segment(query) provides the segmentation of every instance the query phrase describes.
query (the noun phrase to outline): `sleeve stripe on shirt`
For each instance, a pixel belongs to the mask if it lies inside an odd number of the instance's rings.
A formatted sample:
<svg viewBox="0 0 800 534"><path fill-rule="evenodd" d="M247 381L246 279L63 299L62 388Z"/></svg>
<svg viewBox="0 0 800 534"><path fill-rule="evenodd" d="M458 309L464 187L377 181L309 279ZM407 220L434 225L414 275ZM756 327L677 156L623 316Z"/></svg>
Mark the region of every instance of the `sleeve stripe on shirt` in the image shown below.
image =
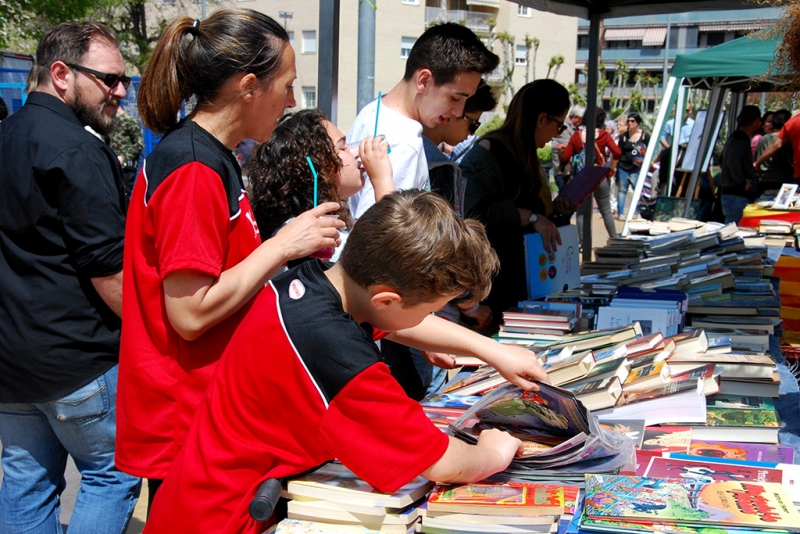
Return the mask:
<svg viewBox="0 0 800 534"><path fill-rule="evenodd" d="M280 300L277 289L271 280L268 283L275 296L276 308L280 323L286 339L291 346L293 351L299 362L300 362L319 395L322 402L327 411L329 404L319 385L308 368L305 362L299 353L288 331L282 314Z"/></svg>

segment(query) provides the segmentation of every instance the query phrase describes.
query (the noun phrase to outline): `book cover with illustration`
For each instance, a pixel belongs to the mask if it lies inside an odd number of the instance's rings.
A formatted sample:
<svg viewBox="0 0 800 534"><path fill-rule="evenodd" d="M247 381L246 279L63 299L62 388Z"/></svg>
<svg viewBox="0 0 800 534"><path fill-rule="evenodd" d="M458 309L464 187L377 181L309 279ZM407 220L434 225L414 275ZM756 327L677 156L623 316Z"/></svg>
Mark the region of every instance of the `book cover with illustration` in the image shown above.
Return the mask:
<svg viewBox="0 0 800 534"><path fill-rule="evenodd" d="M778 463L793 464L795 457L794 447L757 443L750 443L723 441L699 440L691 440L688 455L703 457Z"/></svg>
<svg viewBox="0 0 800 534"><path fill-rule="evenodd" d="M732 480L737 481L772 482L782 483L783 478L781 469L767 467L711 462L705 462L699 457L695 460L690 460L679 458L653 457L644 475L649 477L664 478L678 478L708 482Z"/></svg>
<svg viewBox="0 0 800 534"><path fill-rule="evenodd" d="M440 485L435 486L428 499L428 510L434 512L452 512L475 513L491 515L539 516L546 515L557 515L565 512L565 502L571 502L573 507L579 491L578 487L544 484L531 484L510 482L503 484L486 484Z"/></svg>
<svg viewBox="0 0 800 534"><path fill-rule="evenodd" d="M496 391L492 397L487 397L476 407L475 416L484 423L498 423L516 425L533 429L539 429L555 435L590 434L587 410L575 397L571 392L543 383L539 383L540 391L526 391L516 387L507 386Z"/></svg>
<svg viewBox="0 0 800 534"><path fill-rule="evenodd" d="M705 482L697 480L675 479L661 479L649 477L606 475L586 475L584 512L587 517L594 519L661 521L672 523L685 523L695 525L713 525L784 529L795 532L800 530L800 513L795 508L790 498L781 484L744 481Z"/></svg>

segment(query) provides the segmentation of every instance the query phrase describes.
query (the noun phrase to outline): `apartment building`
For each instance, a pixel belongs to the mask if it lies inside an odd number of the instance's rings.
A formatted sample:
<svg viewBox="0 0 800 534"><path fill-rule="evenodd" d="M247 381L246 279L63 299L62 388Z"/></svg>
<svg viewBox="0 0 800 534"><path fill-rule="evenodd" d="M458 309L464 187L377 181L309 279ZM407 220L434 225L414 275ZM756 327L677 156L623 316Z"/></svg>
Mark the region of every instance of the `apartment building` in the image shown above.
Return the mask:
<svg viewBox="0 0 800 534"><path fill-rule="evenodd" d="M617 61L623 61L630 70L628 86L624 91L630 92L634 82L633 78L639 70L644 70L649 76L659 79L655 88L655 99L650 94L650 106L661 97L663 89L662 79L665 68L668 75L677 54L690 53L730 41L758 30L773 27L782 14L780 8L767 7L740 10L681 13L605 19L601 30L601 50L600 61L606 66L603 75L613 85ZM581 85L586 84L584 68L589 57L589 21L580 19L577 30L577 46L574 81ZM611 91L611 86L605 90L605 98L609 98Z"/></svg>
<svg viewBox="0 0 800 534"><path fill-rule="evenodd" d="M546 75L552 57L564 58L559 68L551 70L551 76L566 84L573 80L575 66L575 40L578 24L577 18L539 12L506 0L373 0L376 7L375 92L388 92L403 76L406 59L416 39L432 22L451 21L463 23L483 38L489 39L490 19L495 19L494 34L506 32L516 38L509 58L515 63L512 86L516 89L524 85L527 73L529 81ZM295 95L300 109L317 106L317 77L319 44L319 0L207 0L207 13L223 8L244 7L263 12L282 24L289 34L297 57L298 78L295 84ZM341 129L347 130L357 114L357 80L358 20L359 0L341 0L338 96L338 122ZM200 16L200 0L173 9L189 16ZM525 35L539 40L538 50L525 60ZM495 38L492 50L502 57L501 43ZM494 72L491 83L500 84L503 77ZM176 0L160 0L166 4Z"/></svg>

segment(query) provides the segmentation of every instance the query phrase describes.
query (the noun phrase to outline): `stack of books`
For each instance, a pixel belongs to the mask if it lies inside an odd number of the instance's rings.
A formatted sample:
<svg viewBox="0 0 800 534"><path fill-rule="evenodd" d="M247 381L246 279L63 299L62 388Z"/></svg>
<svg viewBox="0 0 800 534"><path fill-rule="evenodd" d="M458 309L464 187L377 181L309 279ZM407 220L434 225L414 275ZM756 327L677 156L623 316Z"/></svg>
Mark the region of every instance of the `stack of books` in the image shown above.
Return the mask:
<svg viewBox="0 0 800 534"><path fill-rule="evenodd" d="M551 341L560 340L564 334L571 332L577 325L581 315L581 303L534 301L522 301L519 308L513 308L503 312L503 323L500 327L497 335L497 339L517 343Z"/></svg>
<svg viewBox="0 0 800 534"><path fill-rule="evenodd" d="M395 533L404 534L415 529L421 518L420 508L434 484L423 477L418 477L392 494L385 494L378 491L340 464L330 463L307 475L289 480L282 496L288 499L287 514L289 519L309 521L319 524L358 526L384 533Z"/></svg>
<svg viewBox="0 0 800 534"><path fill-rule="evenodd" d="M499 532L533 532L550 533L561 514L574 514L580 491L579 487L553 484L537 484L511 482L494 484L437 485L430 494L422 522L422 532Z"/></svg>

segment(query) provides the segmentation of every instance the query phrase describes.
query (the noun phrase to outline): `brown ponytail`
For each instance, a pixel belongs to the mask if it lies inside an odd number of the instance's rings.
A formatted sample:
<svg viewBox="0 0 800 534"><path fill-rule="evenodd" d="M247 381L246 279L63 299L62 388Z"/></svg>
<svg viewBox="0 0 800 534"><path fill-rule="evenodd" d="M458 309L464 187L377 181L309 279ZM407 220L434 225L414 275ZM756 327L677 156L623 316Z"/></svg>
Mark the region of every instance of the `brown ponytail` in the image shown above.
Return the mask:
<svg viewBox="0 0 800 534"><path fill-rule="evenodd" d="M140 116L147 127L157 133L163 133L177 122L182 102L194 97L198 106L213 100L228 80L237 73L254 73L262 82L269 84L279 70L283 48L289 40L287 32L267 15L248 9L221 10L202 22L186 17L179 18L170 24L161 36L142 76L137 100Z"/></svg>

